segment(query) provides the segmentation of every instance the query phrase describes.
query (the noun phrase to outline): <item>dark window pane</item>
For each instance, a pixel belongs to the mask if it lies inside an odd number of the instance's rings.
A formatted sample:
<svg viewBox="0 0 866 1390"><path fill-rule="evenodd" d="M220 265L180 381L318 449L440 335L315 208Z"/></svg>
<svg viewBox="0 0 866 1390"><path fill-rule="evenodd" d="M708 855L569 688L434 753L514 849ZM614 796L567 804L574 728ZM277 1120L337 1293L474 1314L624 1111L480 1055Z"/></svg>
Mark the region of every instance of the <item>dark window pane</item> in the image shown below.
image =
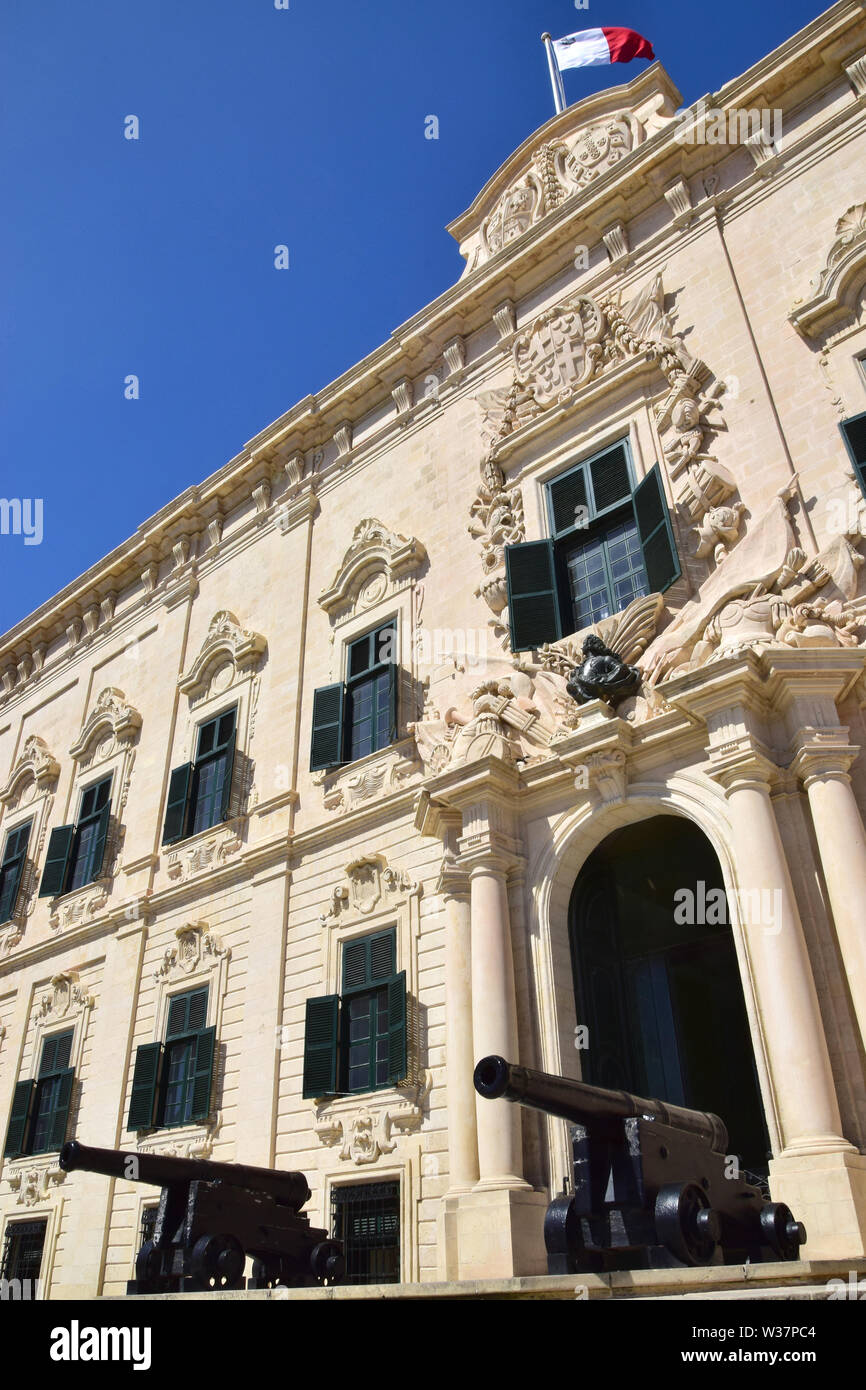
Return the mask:
<svg viewBox="0 0 866 1390"><path fill-rule="evenodd" d="M345 1282L352 1284L397 1283L400 1277L400 1208L399 1181L383 1183L339 1186L332 1189L332 1227L335 1238L343 1241L346 1263Z"/></svg>

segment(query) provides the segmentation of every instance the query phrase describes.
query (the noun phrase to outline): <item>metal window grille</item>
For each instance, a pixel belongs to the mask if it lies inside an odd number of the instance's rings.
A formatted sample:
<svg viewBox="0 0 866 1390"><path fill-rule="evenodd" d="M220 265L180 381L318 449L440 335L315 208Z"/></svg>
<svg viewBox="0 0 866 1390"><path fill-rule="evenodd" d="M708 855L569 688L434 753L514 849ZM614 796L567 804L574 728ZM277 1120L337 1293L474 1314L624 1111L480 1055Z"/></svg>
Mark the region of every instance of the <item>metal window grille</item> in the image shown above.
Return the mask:
<svg viewBox="0 0 866 1390"><path fill-rule="evenodd" d="M12 1222L6 1228L0 1277L7 1280L38 1280L47 1225L46 1221Z"/></svg>
<svg viewBox="0 0 866 1390"><path fill-rule="evenodd" d="M335 1239L343 1241L346 1263L345 1283L352 1284L398 1283L400 1278L400 1194L398 1181L337 1187L332 1189L332 1228Z"/></svg>
<svg viewBox="0 0 866 1390"><path fill-rule="evenodd" d="M158 1204L142 1207L140 1229L139 1250L147 1241L152 1240L158 1210Z"/></svg>

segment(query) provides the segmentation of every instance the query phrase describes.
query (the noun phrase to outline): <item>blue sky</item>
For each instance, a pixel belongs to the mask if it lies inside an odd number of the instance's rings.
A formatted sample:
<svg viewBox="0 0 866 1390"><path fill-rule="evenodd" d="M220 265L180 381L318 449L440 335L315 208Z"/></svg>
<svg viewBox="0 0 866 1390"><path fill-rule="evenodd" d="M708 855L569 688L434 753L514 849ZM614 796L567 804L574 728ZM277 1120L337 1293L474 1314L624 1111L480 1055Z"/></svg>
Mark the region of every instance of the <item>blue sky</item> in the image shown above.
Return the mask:
<svg viewBox="0 0 866 1390"><path fill-rule="evenodd" d="M131 534L141 522L190 484L206 478L298 399L326 385L458 278L463 265L444 225L464 209L503 159L554 112L540 32L559 36L591 26L623 24L648 36L687 104L739 74L821 12L820 0L733 0L696 11L693 0L594 0L586 10L567 0L293 0L286 11L270 0L19 0L0 15L0 179L5 205L0 236L0 497L43 498L43 541L26 547L22 536L0 535L0 632L5 631ZM564 74L568 101L637 75L646 62ZM289 246L290 269L274 269L274 246ZM123 398L127 374L140 378L139 400ZM139 140L123 138L127 115L140 119ZM439 140L424 139L425 117L439 119Z"/></svg>

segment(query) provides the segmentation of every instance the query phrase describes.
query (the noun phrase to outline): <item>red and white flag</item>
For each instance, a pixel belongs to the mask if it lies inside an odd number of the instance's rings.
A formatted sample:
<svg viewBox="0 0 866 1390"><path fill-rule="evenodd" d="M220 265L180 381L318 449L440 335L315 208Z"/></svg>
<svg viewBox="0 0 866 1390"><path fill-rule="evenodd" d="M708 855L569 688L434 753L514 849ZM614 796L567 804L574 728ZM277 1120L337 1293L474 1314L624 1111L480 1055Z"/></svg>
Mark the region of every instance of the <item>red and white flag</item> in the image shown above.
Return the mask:
<svg viewBox="0 0 866 1390"><path fill-rule="evenodd" d="M654 60L655 56L651 42L631 29L619 27L605 27L584 30L553 41L553 47L560 70L586 66L603 65L619 62L628 62L637 57Z"/></svg>

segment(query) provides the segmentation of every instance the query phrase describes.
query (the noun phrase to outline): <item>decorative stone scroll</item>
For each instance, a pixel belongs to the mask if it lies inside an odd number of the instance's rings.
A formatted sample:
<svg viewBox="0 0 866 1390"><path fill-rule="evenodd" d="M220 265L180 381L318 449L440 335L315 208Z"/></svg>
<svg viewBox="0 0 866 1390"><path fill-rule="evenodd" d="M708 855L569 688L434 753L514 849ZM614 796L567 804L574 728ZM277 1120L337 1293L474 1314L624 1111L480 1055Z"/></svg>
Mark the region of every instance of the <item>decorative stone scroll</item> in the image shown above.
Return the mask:
<svg viewBox="0 0 866 1390"><path fill-rule="evenodd" d="M427 558L425 547L414 537L408 538L390 530L375 518L364 518L356 527L352 539L330 587L319 596L318 603L334 620L349 615L359 603L368 606L401 589L422 566Z"/></svg>
<svg viewBox="0 0 866 1390"><path fill-rule="evenodd" d="M49 751L43 739L35 735L29 735L4 787L0 791L0 805L11 811L35 799L38 795L47 791L56 781L60 772L60 765Z"/></svg>
<svg viewBox="0 0 866 1390"><path fill-rule="evenodd" d="M863 299L866 288L866 202L850 206L836 223L835 237L826 255L824 266L813 280L805 299L797 299L789 315L789 320L804 337L815 339L828 331L861 318L863 311Z"/></svg>
<svg viewBox="0 0 866 1390"><path fill-rule="evenodd" d="M223 688L227 689L233 682L235 674L255 671L267 646L267 641L261 634L243 629L235 615L226 609L216 613L212 619L205 639L191 667L178 683L180 691L194 699L206 695L214 679L219 679L219 674L224 671L227 679Z"/></svg>

